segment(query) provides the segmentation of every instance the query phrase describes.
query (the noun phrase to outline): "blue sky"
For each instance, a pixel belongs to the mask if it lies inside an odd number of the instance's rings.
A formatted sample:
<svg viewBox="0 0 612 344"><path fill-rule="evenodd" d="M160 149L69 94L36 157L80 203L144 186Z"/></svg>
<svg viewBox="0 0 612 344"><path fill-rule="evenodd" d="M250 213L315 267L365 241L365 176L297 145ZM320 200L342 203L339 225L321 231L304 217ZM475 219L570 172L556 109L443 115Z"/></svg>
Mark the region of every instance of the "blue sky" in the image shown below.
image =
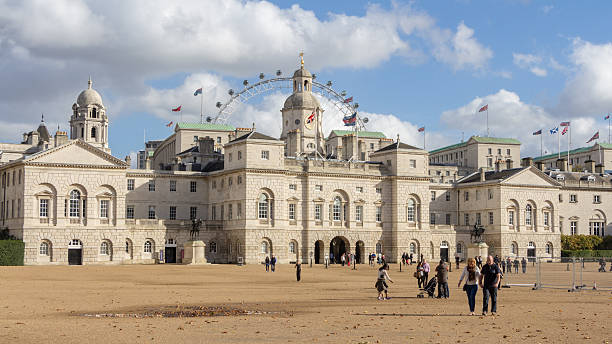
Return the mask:
<svg viewBox="0 0 612 344"><path fill-rule="evenodd" d="M359 102L362 115L371 119L367 129L383 131L390 138L399 134L405 142L422 146L422 138L415 129L425 125L430 149L459 141L461 137L485 133L484 116L474 111L488 103L492 136L515 137L523 142L523 155L539 155L540 141L530 133L541 128L546 131L561 121L572 120L572 147L582 146L598 130L607 142L607 126L602 117L612 110L612 39L609 35L610 2L589 2L511 1L307 1L301 2L185 1L174 3L159 1L103 1L58 0L51 3L29 1L0 3L0 78L12 81L0 86L0 142L18 141L22 132L35 128L43 111L49 126L67 129L71 105L91 74L95 88L101 93L111 119L110 140L114 156L123 157L141 149L145 130L147 139L163 139L172 132L164 124L179 119L169 109L183 104L185 121L199 120L199 100L192 95L194 89L204 85L208 113L213 113L215 101L226 101L228 88L241 89L242 79L255 81L260 72L270 75L281 68L286 76L299 66L298 52L304 49L306 66L322 80L333 80L335 89L345 90ZM278 135L279 112L287 92L275 92L255 98L238 109L229 120L232 124L249 127L254 120L261 131ZM340 115L329 108L324 126L327 131L341 126ZM543 135L546 152L556 151L557 137Z"/></svg>

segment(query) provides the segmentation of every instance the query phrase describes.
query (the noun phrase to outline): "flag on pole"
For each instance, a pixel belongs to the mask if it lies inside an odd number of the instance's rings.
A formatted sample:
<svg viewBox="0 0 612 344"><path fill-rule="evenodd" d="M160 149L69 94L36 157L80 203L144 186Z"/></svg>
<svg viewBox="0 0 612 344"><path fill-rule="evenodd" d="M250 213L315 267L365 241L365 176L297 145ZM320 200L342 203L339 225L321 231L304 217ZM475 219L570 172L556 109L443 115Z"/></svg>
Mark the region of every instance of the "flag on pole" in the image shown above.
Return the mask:
<svg viewBox="0 0 612 344"><path fill-rule="evenodd" d="M347 98L342 102L346 103L349 103L353 101L353 97L352 96L348 98Z"/></svg>
<svg viewBox="0 0 612 344"><path fill-rule="evenodd" d="M196 90L195 89L194 96L197 96L198 94L202 94L203 90L204 89L200 88Z"/></svg>
<svg viewBox="0 0 612 344"><path fill-rule="evenodd" d="M566 127L570 126L570 122L568 121L566 122L562 122L561 121L560 126Z"/></svg>
<svg viewBox="0 0 612 344"><path fill-rule="evenodd" d="M559 128L557 127L554 128L550 130L550 134L554 134L558 133Z"/></svg>
<svg viewBox="0 0 612 344"><path fill-rule="evenodd" d="M181 111L182 104L181 106L180 104L177 108L173 108L172 110L173 112L177 112Z"/></svg>
<svg viewBox="0 0 612 344"><path fill-rule="evenodd" d="M565 127L564 128L561 134L564 135L568 132L568 127L567 126Z"/></svg>
<svg viewBox="0 0 612 344"><path fill-rule="evenodd" d="M599 131L593 135L586 143L589 143L594 140L599 139Z"/></svg>
<svg viewBox="0 0 612 344"><path fill-rule="evenodd" d="M425 131L425 127L424 126L420 128L419 127L418 132L424 132Z"/></svg>
<svg viewBox="0 0 612 344"><path fill-rule="evenodd" d="M347 116L344 117L343 120L345 126L355 126L356 124L356 114L357 114L356 112L351 115Z"/></svg>
<svg viewBox="0 0 612 344"><path fill-rule="evenodd" d="M539 130L535 132L534 131L532 135L541 135L542 133L542 129Z"/></svg>
<svg viewBox="0 0 612 344"><path fill-rule="evenodd" d="M173 121L170 121L167 125L166 123L166 127L171 127L173 125Z"/></svg>
<svg viewBox="0 0 612 344"><path fill-rule="evenodd" d="M308 123L306 124L309 124L313 122L315 117L315 112L313 111L311 115L309 115L306 122Z"/></svg>
<svg viewBox="0 0 612 344"><path fill-rule="evenodd" d="M480 108L478 112L480 112L487 111L488 109L488 104Z"/></svg>
<svg viewBox="0 0 612 344"><path fill-rule="evenodd" d="M603 119L606 120L610 119L610 114L609 114Z"/></svg>

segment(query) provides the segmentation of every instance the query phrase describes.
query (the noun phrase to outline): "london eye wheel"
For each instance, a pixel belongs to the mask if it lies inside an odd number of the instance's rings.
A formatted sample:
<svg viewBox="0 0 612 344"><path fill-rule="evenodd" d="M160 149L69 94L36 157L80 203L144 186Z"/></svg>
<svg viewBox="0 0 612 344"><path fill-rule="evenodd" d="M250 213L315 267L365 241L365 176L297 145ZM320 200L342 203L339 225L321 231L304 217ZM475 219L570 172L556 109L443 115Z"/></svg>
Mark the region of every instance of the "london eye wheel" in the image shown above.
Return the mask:
<svg viewBox="0 0 612 344"><path fill-rule="evenodd" d="M281 71L277 70L274 77L267 79L263 73L259 73L259 81L252 84L247 80L243 81L243 90L228 90L229 100L223 103L217 102L218 113L214 117L210 116L206 118L206 122L226 124L233 113L240 105L248 102L251 98L278 90L291 90L293 86L292 77L283 77ZM346 91L337 91L332 88L333 82L328 80L325 84L315 81L316 75L313 74L312 87L313 92L327 99L339 112L345 116L350 116L356 113L356 120L355 129L359 131L365 130L368 119L367 117L362 117L357 113L358 103L346 100Z"/></svg>

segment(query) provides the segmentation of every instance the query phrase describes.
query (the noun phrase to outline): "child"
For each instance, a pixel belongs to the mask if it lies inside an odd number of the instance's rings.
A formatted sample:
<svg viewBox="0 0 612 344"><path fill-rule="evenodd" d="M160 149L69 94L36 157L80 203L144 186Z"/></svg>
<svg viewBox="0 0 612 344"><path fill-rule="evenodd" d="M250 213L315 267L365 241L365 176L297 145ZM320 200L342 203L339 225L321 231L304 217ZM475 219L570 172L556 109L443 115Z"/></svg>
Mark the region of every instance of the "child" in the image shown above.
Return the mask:
<svg viewBox="0 0 612 344"><path fill-rule="evenodd" d="M378 300L386 300L390 299L388 296L388 285L386 284L386 280L388 280L393 283L388 274L389 267L386 263L379 268L377 281L375 285L377 289L378 293ZM384 294L384 299L383 296L383 292Z"/></svg>

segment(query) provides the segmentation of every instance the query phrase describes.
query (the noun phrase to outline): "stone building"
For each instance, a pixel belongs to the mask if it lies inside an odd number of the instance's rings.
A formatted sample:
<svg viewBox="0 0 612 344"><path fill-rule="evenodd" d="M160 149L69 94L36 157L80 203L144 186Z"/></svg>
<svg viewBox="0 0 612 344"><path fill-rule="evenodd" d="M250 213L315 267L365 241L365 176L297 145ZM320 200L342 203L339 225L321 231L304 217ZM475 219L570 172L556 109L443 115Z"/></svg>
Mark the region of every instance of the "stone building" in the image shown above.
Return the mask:
<svg viewBox="0 0 612 344"><path fill-rule="evenodd" d="M281 263L312 260L321 264L327 256L337 258L343 253L354 253L359 263L371 252L383 253L389 261L397 261L403 252L432 259L465 257L470 240L469 228L478 223L486 227L485 238L493 255L558 257L561 234L610 234L610 206L612 194L610 176L600 173L543 172L529 163L522 167L512 165L520 158L520 145L513 141L472 137L468 142L434 154L375 132L361 133L334 131L325 139L320 124L324 111L310 89L312 75L303 66L294 73L293 93L281 108L283 127L280 139L257 132L256 127L238 128L226 125L178 123L172 135L163 141L147 160L145 169L129 169L130 161L112 157L107 140L108 117L101 98L90 82L73 107L70 135L58 131L53 139L23 144L20 153L0 162L0 224L25 242L25 264L125 264L181 261L193 218L204 221L198 238L206 243L206 259L215 263L260 263L266 256L275 255ZM488 164L489 158L506 163Z"/></svg>

